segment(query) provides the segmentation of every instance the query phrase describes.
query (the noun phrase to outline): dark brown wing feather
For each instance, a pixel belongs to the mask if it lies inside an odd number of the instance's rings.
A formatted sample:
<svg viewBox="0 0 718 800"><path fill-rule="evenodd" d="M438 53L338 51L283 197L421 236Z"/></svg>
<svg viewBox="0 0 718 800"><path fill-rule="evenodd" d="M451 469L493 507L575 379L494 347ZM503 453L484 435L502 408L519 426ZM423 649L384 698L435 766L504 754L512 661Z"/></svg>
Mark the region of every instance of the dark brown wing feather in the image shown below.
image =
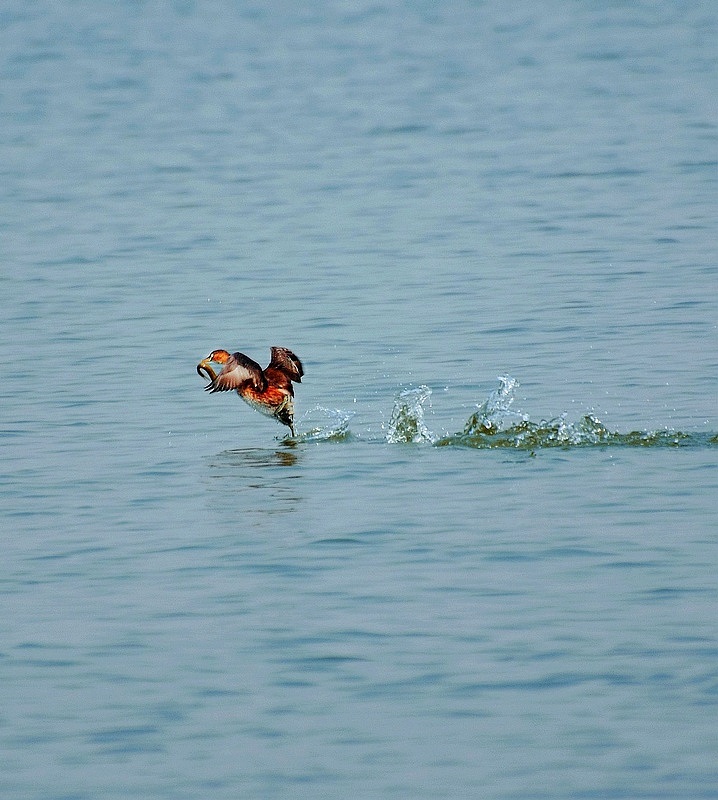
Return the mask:
<svg viewBox="0 0 718 800"><path fill-rule="evenodd" d="M237 352L232 354L220 373L205 389L211 393L217 392L238 390L250 383L257 391L263 391L266 387L266 381L261 367L255 362L243 354Z"/></svg>
<svg viewBox="0 0 718 800"><path fill-rule="evenodd" d="M290 380L299 383L304 373L303 366L299 358L293 352L288 349L280 347L271 347L271 360L268 368L272 368L284 373Z"/></svg>

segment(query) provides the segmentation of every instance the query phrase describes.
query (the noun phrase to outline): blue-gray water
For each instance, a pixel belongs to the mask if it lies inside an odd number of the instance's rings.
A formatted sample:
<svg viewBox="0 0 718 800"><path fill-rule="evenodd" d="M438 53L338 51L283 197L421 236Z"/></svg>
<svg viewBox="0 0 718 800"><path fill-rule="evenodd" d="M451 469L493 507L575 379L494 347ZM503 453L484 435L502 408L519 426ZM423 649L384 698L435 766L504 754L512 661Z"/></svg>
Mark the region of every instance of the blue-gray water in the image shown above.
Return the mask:
<svg viewBox="0 0 718 800"><path fill-rule="evenodd" d="M6 2L0 10L0 244L2 284L0 651L0 795L19 800L307 798L513 798L718 798L718 257L718 13L713 2L316 2ZM288 346L303 359L307 375L297 391L298 441L230 395L205 395L194 365L213 348L237 349L266 364L270 345Z"/></svg>

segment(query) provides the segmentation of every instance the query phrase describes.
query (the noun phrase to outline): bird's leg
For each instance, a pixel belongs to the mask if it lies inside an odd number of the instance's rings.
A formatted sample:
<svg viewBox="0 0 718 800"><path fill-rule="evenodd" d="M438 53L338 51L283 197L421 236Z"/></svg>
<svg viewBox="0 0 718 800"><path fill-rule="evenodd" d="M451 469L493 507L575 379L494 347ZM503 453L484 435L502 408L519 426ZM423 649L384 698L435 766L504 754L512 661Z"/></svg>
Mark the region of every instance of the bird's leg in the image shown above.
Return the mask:
<svg viewBox="0 0 718 800"><path fill-rule="evenodd" d="M290 428L292 437L296 438L296 433L293 418L293 404L291 400L291 397L287 396L282 404L277 409L274 415L279 421Z"/></svg>

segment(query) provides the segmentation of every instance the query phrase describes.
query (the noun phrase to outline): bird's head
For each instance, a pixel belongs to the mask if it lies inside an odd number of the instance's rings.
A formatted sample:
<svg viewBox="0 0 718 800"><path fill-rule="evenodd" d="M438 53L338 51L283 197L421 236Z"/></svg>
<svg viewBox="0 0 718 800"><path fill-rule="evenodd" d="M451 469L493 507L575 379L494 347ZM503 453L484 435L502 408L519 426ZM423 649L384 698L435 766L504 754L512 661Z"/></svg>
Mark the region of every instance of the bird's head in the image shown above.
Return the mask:
<svg viewBox="0 0 718 800"><path fill-rule="evenodd" d="M223 364L227 363L231 355L225 350L213 350L205 360L210 363L215 362L213 363Z"/></svg>
<svg viewBox="0 0 718 800"><path fill-rule="evenodd" d="M197 372L202 377L207 377L211 381L215 380L216 374L210 365L213 363L220 364L226 364L230 358L230 354L225 350L214 350L204 359L197 365Z"/></svg>

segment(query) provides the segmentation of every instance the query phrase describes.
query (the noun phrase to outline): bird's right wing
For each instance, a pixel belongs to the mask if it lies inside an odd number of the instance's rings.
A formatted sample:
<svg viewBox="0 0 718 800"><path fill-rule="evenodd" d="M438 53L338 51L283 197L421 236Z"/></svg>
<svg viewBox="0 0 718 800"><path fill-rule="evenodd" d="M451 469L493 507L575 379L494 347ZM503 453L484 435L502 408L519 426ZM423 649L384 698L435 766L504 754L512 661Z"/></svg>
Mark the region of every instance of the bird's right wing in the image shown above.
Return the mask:
<svg viewBox="0 0 718 800"><path fill-rule="evenodd" d="M211 393L238 390L250 383L258 391L266 389L266 382L261 367L254 361L241 353L233 353L219 374L205 389Z"/></svg>

